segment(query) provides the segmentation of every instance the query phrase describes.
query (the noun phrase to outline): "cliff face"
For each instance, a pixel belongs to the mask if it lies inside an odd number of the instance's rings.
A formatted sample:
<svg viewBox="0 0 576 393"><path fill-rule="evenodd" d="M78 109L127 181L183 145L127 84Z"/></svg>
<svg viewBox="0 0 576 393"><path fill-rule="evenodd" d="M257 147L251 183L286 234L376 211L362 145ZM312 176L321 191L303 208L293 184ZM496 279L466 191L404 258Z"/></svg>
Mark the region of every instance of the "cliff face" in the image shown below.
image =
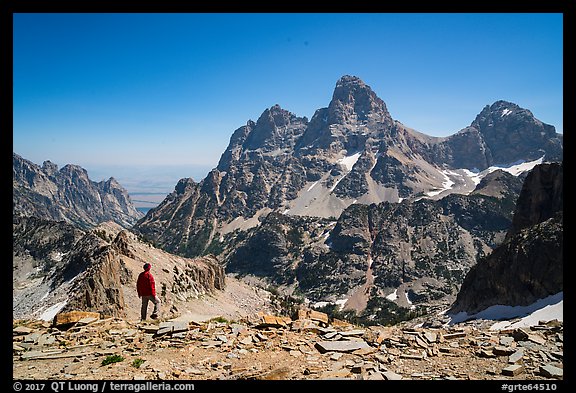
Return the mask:
<svg viewBox="0 0 576 393"><path fill-rule="evenodd" d="M540 165L528 174L517 202L516 208L511 228L507 236L512 236L523 229L542 222L552 217L558 212L563 211L563 166L560 162L553 164L546 164Z"/></svg>
<svg viewBox="0 0 576 393"><path fill-rule="evenodd" d="M559 163L538 165L526 177L517 205L513 220L513 224L507 235L506 240L491 253L477 263L466 276L455 301L451 308L450 313L466 312L471 315L494 305L524 306L551 295L563 291L563 165Z"/></svg>
<svg viewBox="0 0 576 393"><path fill-rule="evenodd" d="M82 228L87 229L105 221L111 220L126 228L130 227L144 215L136 210L126 190L113 178L99 182L90 181L86 170L76 165L67 165L59 170L57 166L49 161L45 161L41 167L13 153L13 215L35 216L44 219L57 221L62 220L76 225Z"/></svg>

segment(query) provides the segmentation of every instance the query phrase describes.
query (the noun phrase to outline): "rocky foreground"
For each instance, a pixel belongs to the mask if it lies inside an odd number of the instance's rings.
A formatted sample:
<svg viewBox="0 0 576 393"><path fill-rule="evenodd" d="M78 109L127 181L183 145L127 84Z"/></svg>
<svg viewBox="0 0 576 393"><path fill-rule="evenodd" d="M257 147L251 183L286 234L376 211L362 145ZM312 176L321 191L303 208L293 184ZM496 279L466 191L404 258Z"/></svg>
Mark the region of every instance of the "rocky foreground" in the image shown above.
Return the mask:
<svg viewBox="0 0 576 393"><path fill-rule="evenodd" d="M53 322L22 320L13 320L13 379L56 380L329 380L333 379L376 380L563 380L563 322L555 320L540 323L536 326L503 330L494 330L472 323L434 328L399 326L358 327L339 320L329 320L327 315L313 310L300 310L296 318L259 314L236 321L215 318L201 323L173 320L143 322L114 318L101 318L98 313L72 312L58 315Z"/></svg>

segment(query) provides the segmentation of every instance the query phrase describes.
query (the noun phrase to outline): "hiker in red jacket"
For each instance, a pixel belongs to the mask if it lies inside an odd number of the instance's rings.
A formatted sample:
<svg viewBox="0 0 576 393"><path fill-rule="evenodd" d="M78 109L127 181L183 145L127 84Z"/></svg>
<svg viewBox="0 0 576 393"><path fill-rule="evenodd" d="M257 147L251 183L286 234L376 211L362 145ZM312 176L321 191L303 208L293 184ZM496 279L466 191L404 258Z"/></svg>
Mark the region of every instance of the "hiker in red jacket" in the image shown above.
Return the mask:
<svg viewBox="0 0 576 393"><path fill-rule="evenodd" d="M146 320L147 310L148 306L148 302L151 300L154 305L153 313L149 316L153 319L158 319L159 304L160 300L156 295L155 283L154 278L150 272L151 267L150 263L145 263L143 267L144 271L139 274L137 282L137 288L138 296L142 299L141 314L141 319L142 321Z"/></svg>

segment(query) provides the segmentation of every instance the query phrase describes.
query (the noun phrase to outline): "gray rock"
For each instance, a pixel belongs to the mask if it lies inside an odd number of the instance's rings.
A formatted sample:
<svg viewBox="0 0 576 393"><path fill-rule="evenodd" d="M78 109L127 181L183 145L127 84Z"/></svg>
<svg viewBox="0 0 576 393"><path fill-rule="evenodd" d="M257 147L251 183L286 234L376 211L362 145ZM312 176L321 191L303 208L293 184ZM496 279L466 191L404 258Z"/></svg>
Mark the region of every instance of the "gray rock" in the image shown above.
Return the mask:
<svg viewBox="0 0 576 393"><path fill-rule="evenodd" d="M384 371L380 373L384 376L384 378L387 380L402 380L403 378L401 375L396 373L392 371Z"/></svg>
<svg viewBox="0 0 576 393"><path fill-rule="evenodd" d="M427 331L423 333L425 338L429 343L435 343L437 340L437 335L435 332Z"/></svg>
<svg viewBox="0 0 576 393"><path fill-rule="evenodd" d="M541 366L539 368L539 374L548 378L556 378L560 379L563 378L563 369L550 364L545 364L547 365Z"/></svg>
<svg viewBox="0 0 576 393"><path fill-rule="evenodd" d="M518 365L514 364L515 365L510 365L506 367L502 370L502 374L504 375L511 376L515 376L520 374L524 372L524 368L522 365Z"/></svg>
<svg viewBox="0 0 576 393"><path fill-rule="evenodd" d="M520 348L509 356L508 361L508 363L514 364L519 362L523 357L524 356L524 352L523 348Z"/></svg>
<svg viewBox="0 0 576 393"><path fill-rule="evenodd" d="M13 329L13 335L28 335L34 331L33 329L28 327L23 326L19 326Z"/></svg>
<svg viewBox="0 0 576 393"><path fill-rule="evenodd" d="M320 341L315 344L315 346L321 353L330 352L352 352L356 350L370 347L365 341L355 340L344 340L342 341Z"/></svg>
<svg viewBox="0 0 576 393"><path fill-rule="evenodd" d="M493 348L493 353L498 356L508 356L512 355L512 354L517 351L514 348L501 346L497 346Z"/></svg>

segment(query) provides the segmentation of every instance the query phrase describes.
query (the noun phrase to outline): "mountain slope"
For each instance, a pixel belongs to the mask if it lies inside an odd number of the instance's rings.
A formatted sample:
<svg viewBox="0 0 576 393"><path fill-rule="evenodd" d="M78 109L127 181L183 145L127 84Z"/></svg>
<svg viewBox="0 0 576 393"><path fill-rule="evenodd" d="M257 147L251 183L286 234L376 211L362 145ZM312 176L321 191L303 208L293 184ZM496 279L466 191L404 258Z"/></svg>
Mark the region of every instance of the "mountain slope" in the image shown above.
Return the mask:
<svg viewBox="0 0 576 393"><path fill-rule="evenodd" d="M126 317L133 319L139 318L140 301L137 295L135 283L144 263L151 262L157 286L157 293L161 301L161 314L166 317L177 315L186 310L187 302L203 295L215 293L225 288L225 278L223 269L213 256L190 259L176 256L157 249L142 241L133 233L112 222L105 222L90 230L82 230L71 224L40 219L35 217L14 217L13 228L13 314L15 318L51 319L57 312L74 310L95 311L110 316Z"/></svg>
<svg viewBox="0 0 576 393"><path fill-rule="evenodd" d="M522 185L522 180L504 171L496 171L486 176L471 195L449 195L439 200L422 199L414 201L406 200L399 203L384 202L370 205L354 204L345 209L337 220L312 217L292 216L273 212L264 217L260 225L244 232L238 231L225 235L221 244L225 250L219 255L229 274L241 276L256 276L290 293L298 293L314 303L321 302L339 304L342 308L367 313L369 305L387 298L400 307L409 308L416 305L427 305L450 302L465 275L478 258L486 255L501 242L511 224L515 201Z"/></svg>

